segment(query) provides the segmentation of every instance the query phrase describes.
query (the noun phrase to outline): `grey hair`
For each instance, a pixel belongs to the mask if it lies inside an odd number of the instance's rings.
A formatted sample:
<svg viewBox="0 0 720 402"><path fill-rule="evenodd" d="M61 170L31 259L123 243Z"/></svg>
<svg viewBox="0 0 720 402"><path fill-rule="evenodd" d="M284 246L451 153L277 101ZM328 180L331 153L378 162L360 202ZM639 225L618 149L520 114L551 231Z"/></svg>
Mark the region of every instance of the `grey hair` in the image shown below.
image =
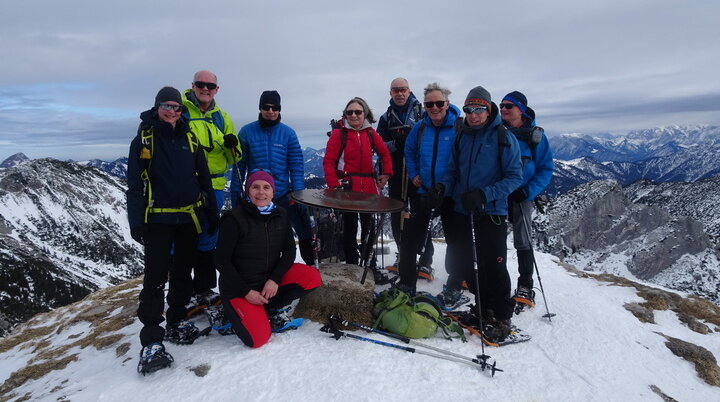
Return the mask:
<svg viewBox="0 0 720 402"><path fill-rule="evenodd" d="M424 89L424 97L427 97L428 93L432 92L433 91L440 91L443 95L445 98L445 100L449 101L449 96L452 92L448 89L444 87L442 87L436 82L435 82L428 84Z"/></svg>
<svg viewBox="0 0 720 402"><path fill-rule="evenodd" d="M343 116L346 109L347 110L348 106L353 103L358 103L363 109L365 117L370 123L375 123L376 121L374 118L373 114L366 101L363 99L359 97L354 97L347 103L344 110L343 111Z"/></svg>

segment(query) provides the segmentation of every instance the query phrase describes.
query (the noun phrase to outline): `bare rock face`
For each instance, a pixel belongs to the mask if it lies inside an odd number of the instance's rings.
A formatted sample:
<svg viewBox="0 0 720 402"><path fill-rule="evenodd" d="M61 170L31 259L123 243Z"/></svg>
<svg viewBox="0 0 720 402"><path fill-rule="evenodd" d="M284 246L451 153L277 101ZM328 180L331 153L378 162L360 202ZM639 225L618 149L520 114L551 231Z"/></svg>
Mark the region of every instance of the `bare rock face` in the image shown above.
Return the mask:
<svg viewBox="0 0 720 402"><path fill-rule="evenodd" d="M622 275L625 269L636 278L704 296L716 302L720 299L718 276L718 261L720 257L702 223L688 216L672 216L660 206L634 203L627 197L619 184L611 179L584 184L559 197L534 223L541 247L562 258L584 270L607 272Z"/></svg>
<svg viewBox="0 0 720 402"><path fill-rule="evenodd" d="M347 320L356 322L366 325L372 326L373 291L375 286L372 273L368 274L364 284L360 283L363 271L360 266L336 263L323 263L320 267L323 285L301 299L296 308L294 315L322 323L327 322L328 315L335 314Z"/></svg>

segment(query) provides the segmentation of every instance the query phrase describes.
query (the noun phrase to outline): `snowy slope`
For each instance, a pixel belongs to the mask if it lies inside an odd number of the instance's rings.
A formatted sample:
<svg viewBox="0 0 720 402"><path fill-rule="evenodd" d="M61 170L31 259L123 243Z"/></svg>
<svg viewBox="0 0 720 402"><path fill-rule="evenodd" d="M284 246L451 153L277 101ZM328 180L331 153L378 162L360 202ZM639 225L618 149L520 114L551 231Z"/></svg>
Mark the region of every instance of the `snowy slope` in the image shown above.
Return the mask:
<svg viewBox="0 0 720 402"><path fill-rule="evenodd" d="M34 400L113 401L201 400L392 401L483 400L544 401L613 401L662 400L652 387L679 401L720 400L720 387L709 385L699 378L692 364L670 352L663 334L704 347L716 356L720 353L720 317L715 306L714 324L708 324L713 332L704 335L690 330L672 311L655 311L656 324L642 323L622 306L644 301L635 289L589 278L562 267L554 256L538 254L538 261L550 310L558 315L550 322L542 318L543 304L514 318L514 322L533 336L531 342L495 349L485 348L503 371L494 377L468 366L349 339L334 340L320 331L321 323L309 322L296 331L273 335L271 341L260 349L250 350L233 337L222 337L214 333L190 346L167 345L176 360L172 367L144 377L136 373L140 324L134 317L139 281L135 280L97 292L81 302L40 315L18 328L0 344L0 399L28 397ZM471 357L482 352L477 338L470 338L468 343L437 338L421 341ZM420 283L419 288L437 293L446 277L440 263L446 247L439 242L436 246L437 281ZM511 251L508 262L514 271L517 262ZM356 334L387 340L358 330ZM198 318L198 326L205 327L206 319Z"/></svg>

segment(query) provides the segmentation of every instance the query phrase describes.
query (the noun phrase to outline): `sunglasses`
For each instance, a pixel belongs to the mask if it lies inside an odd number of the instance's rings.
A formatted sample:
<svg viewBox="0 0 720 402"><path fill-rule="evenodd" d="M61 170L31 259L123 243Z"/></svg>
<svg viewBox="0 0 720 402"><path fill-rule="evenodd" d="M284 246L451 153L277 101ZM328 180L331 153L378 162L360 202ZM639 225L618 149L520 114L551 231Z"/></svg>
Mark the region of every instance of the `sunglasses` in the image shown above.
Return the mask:
<svg viewBox="0 0 720 402"><path fill-rule="evenodd" d="M478 114L488 110L489 109L485 106L467 106L463 107L463 112L467 114Z"/></svg>
<svg viewBox="0 0 720 402"><path fill-rule="evenodd" d="M178 112L182 111L182 106L180 105L176 105L164 103L160 103L159 105L159 109L169 111Z"/></svg>
<svg viewBox="0 0 720 402"><path fill-rule="evenodd" d="M208 90L213 90L217 88L218 87L217 84L213 83L206 82L200 81L195 81L194 84L197 87L201 89L203 89L207 87Z"/></svg>
<svg viewBox="0 0 720 402"><path fill-rule="evenodd" d="M405 87L392 87L391 90L392 92L397 94L401 93L405 93L407 92L409 88Z"/></svg>
<svg viewBox="0 0 720 402"><path fill-rule="evenodd" d="M266 111L278 111L278 113L281 109L280 106L268 105L263 105L262 107L261 105L261 110Z"/></svg>
<svg viewBox="0 0 720 402"><path fill-rule="evenodd" d="M500 105L499 103L499 108L502 109L504 108L509 110L516 106L517 105L515 105L511 103L501 103Z"/></svg>
<svg viewBox="0 0 720 402"><path fill-rule="evenodd" d="M428 102L424 102L424 105L426 109L429 109L433 107L434 106L438 108L443 108L446 103L446 101L433 101L435 102L430 101Z"/></svg>
<svg viewBox="0 0 720 402"><path fill-rule="evenodd" d="M359 115L363 114L363 110L346 110L345 113L347 116L351 116L354 114L357 116L361 116Z"/></svg>

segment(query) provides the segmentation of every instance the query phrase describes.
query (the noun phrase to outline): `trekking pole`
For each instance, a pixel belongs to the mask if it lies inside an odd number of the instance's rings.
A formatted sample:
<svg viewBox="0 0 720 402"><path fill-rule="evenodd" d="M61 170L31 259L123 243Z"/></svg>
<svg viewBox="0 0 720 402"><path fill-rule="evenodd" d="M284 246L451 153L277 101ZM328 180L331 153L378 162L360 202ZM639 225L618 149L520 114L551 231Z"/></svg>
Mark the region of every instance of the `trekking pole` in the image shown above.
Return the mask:
<svg viewBox="0 0 720 402"><path fill-rule="evenodd" d="M472 244L473 268L474 269L476 293L476 302L479 324L479 331L481 335L481 347L482 355L477 357L486 360L491 356L485 355L484 345L484 341L482 312L480 296L479 264L476 247L476 235L474 214L471 210L470 217Z"/></svg>
<svg viewBox="0 0 720 402"><path fill-rule="evenodd" d="M481 359L464 356L447 350L424 344L413 339L400 335L383 331L357 323L345 320L340 317L331 314L328 319L335 321L344 326L352 326L366 331L372 333L377 333L403 342L407 344L411 344L451 356L478 364L484 371L485 367L491 370L494 377L495 371L503 372L503 370L496 368L494 362L492 365Z"/></svg>
<svg viewBox="0 0 720 402"><path fill-rule="evenodd" d="M361 255L359 260L364 268L360 283L364 285L367 274L369 266L369 258L365 255L370 253L371 249L370 240L371 235L374 230L376 215L372 213L370 227L365 238L365 242L362 245L361 251L362 255Z"/></svg>
<svg viewBox="0 0 720 402"><path fill-rule="evenodd" d="M318 236L318 229L317 224L319 221L319 212L318 208L309 207L313 209L308 213L311 230L312 239L312 243L314 262L314 267L319 270L320 262L319 258L319 254L320 244Z"/></svg>
<svg viewBox="0 0 720 402"><path fill-rule="evenodd" d="M338 340L343 337L364 341L413 353L416 353L428 356L469 365L484 371L488 364L477 363L470 361L465 358L461 359L456 357L435 353L407 346L399 345L370 338L360 336L340 330L335 327L334 321L331 320L328 324L322 327L321 331L332 334L332 337ZM496 371L502 371L496 368L495 368L493 363L492 374Z"/></svg>
<svg viewBox="0 0 720 402"><path fill-rule="evenodd" d="M523 226L524 226L527 237L532 253L532 259L538 279L538 282L540 286L541 293L543 297L543 301L546 309L546 313L542 318L547 318L551 323L551 318L557 315L550 312L548 306L541 279L538 266L535 258L531 238L530 232L527 220L525 216L523 207L522 206L522 202L519 202L518 204L523 221Z"/></svg>
<svg viewBox="0 0 720 402"><path fill-rule="evenodd" d="M240 200L244 198L244 191L242 183L242 177L241 177L239 168L237 165L239 161L237 161L237 154L235 148L233 148L231 152L233 157L233 164L234 172L237 176L240 189L239 191L238 200L236 200L235 199L236 205L239 199ZM233 201L234 200L231 200L231 206Z"/></svg>

